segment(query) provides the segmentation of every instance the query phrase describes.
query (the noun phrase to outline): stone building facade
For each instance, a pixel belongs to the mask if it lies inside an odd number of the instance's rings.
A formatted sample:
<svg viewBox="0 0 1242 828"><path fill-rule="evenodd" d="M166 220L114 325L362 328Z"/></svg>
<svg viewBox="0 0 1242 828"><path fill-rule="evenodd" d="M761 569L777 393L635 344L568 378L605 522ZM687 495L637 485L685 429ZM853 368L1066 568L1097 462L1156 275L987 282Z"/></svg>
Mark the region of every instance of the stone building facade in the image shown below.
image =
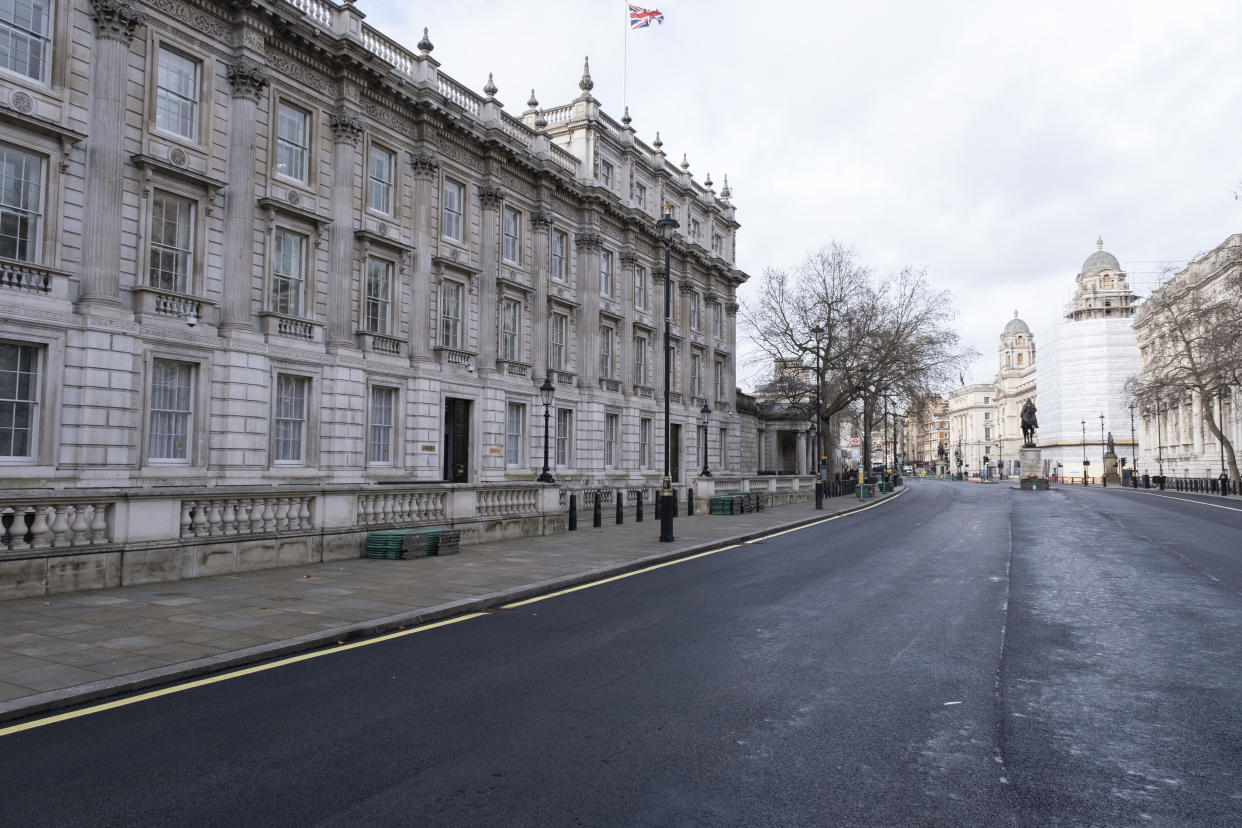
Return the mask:
<svg viewBox="0 0 1242 828"><path fill-rule="evenodd" d="M428 36L409 50L367 25L356 6L320 0L262 0L242 5L206 0L70 0L36 3L30 15L0 16L0 289L7 311L0 320L0 476L5 512L0 574L21 592L159 579L357 553L360 527L443 519L486 527L503 517L545 515L557 496L531 486L543 463L544 411L538 387L550 379L549 462L561 483L635 490L658 482L663 467L662 349L664 280L673 284L672 472L683 483L699 466L705 436L712 468L742 472L734 380L736 289L748 277L733 265L738 224L727 181L719 192L637 136L627 114L617 122L600 109L587 66L570 103L541 108L533 93L520 117L505 111L491 78L480 95L441 71ZM679 223L669 275L654 223L666 203Z"/></svg>
<svg viewBox="0 0 1242 828"><path fill-rule="evenodd" d="M949 470L951 474L960 471L964 474L977 475L985 467L984 458L988 457L990 465L995 452L997 435L996 430L996 407L993 401L994 387L992 383L976 383L953 390L947 394L950 444L948 448ZM957 465L960 458L962 466Z"/></svg>
<svg viewBox="0 0 1242 828"><path fill-rule="evenodd" d="M998 346L998 370L994 382L993 396L996 444L994 456L990 456L991 463L1002 476L1016 475L1020 472L1019 450L1023 443L1021 427L1021 410L1026 401L1036 397L1035 374L1036 351L1034 337L1028 326L1016 313L1003 329Z"/></svg>
<svg viewBox="0 0 1242 828"><path fill-rule="evenodd" d="M1212 417L1235 450L1242 442L1242 421L1236 405L1239 389L1231 384L1208 393L1213 402L1207 406L1198 395L1171 394L1157 405L1136 407L1140 473L1173 477L1217 477L1223 469L1229 472L1229 461L1222 444L1206 425L1205 418ZM1240 301L1226 284L1228 278L1235 278L1242 265L1242 234L1233 234L1214 249L1191 261L1188 266L1159 288L1153 298L1171 298L1174 305L1196 301L1208 306L1215 301ZM1156 355L1152 351L1166 346L1161 340L1160 321L1152 318L1153 309L1162 303L1141 305L1133 321L1139 352L1139 383L1144 384ZM1201 333L1196 331L1189 334L1193 341Z"/></svg>

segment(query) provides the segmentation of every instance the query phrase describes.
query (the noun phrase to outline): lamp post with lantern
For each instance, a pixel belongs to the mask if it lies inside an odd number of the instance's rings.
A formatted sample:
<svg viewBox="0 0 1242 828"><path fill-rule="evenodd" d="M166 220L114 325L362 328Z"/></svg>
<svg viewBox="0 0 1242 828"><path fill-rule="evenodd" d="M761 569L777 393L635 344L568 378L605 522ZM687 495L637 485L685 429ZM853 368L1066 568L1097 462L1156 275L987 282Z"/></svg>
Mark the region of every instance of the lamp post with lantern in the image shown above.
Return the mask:
<svg viewBox="0 0 1242 828"><path fill-rule="evenodd" d="M703 467L699 476L708 477L712 477L711 473L709 469L708 450L709 428L711 410L705 398L700 412L702 423L703 447Z"/></svg>
<svg viewBox="0 0 1242 828"><path fill-rule="evenodd" d="M536 481L542 483L555 483L556 481L550 470L549 455L550 409L554 399L555 388L550 381L550 376L546 376L539 390L544 409L543 469Z"/></svg>
<svg viewBox="0 0 1242 828"><path fill-rule="evenodd" d="M815 388L816 397L815 410L815 427L814 431L816 480L815 489L815 509L823 510L824 496L823 484L824 472L823 463L824 443L821 433L822 424L821 401L821 344L824 331L822 326L816 324L810 331L815 338L816 354Z"/></svg>
<svg viewBox="0 0 1242 828"><path fill-rule="evenodd" d="M671 215L671 205L666 203L662 217L656 223L657 230L665 245L664 268L664 453L664 471L662 481L660 511L660 542L674 542L673 519L674 498L670 470L670 412L671 358L670 332L671 318L671 248L674 234L680 225Z"/></svg>

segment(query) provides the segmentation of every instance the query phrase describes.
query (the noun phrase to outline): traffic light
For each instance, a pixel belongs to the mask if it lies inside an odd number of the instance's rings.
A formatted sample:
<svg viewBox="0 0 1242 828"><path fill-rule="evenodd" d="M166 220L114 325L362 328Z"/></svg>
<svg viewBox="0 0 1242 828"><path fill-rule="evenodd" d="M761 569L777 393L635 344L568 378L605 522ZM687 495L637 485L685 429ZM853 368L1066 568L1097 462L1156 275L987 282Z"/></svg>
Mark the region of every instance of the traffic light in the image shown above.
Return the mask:
<svg viewBox="0 0 1242 828"><path fill-rule="evenodd" d="M982 464L986 467L989 463L989 457L985 455L982 459Z"/></svg>

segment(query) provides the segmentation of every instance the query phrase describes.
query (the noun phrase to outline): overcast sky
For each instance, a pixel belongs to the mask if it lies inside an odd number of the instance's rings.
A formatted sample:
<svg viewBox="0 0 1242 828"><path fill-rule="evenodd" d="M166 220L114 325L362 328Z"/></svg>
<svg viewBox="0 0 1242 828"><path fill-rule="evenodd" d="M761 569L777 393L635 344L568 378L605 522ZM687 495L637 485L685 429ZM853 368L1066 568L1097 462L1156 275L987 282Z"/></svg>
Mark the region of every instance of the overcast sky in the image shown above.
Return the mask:
<svg viewBox="0 0 1242 828"><path fill-rule="evenodd" d="M757 282L764 268L794 266L808 251L835 239L850 245L880 274L909 265L926 268L932 285L952 292L966 342L983 353L966 382L991 381L1000 330L1016 309L1038 335L1050 331L1072 293L1074 278L1100 235L1142 295L1165 264L1179 265L1238 231L1242 203L1233 199L1242 177L1242 67L1234 41L1242 26L1242 3L1207 0L1174 3L1116 2L971 3L705 0L639 4L664 12L665 24L627 33L627 4L619 0L546 0L538 4L476 0L429 3L358 0L369 22L413 51L426 25L443 72L479 92L491 71L507 112L519 115L533 87L542 107L554 106L576 98L584 56L590 55L595 98L618 120L627 102L639 137L650 144L659 130L668 157L679 164L684 152L699 182L710 172L717 189L727 172L740 224L737 265ZM738 385L753 389L757 369L739 364Z"/></svg>

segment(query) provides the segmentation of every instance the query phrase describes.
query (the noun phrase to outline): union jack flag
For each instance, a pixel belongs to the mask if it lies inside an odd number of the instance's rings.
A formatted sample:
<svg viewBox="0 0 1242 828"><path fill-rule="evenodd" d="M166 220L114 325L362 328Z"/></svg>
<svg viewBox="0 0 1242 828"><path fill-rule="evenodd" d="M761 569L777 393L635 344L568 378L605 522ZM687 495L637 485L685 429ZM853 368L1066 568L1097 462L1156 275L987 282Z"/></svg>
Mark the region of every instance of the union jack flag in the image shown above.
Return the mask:
<svg viewBox="0 0 1242 828"><path fill-rule="evenodd" d="M629 3L630 21L631 29L636 29L649 27L653 22L659 24L663 24L663 14L658 10L649 10Z"/></svg>

